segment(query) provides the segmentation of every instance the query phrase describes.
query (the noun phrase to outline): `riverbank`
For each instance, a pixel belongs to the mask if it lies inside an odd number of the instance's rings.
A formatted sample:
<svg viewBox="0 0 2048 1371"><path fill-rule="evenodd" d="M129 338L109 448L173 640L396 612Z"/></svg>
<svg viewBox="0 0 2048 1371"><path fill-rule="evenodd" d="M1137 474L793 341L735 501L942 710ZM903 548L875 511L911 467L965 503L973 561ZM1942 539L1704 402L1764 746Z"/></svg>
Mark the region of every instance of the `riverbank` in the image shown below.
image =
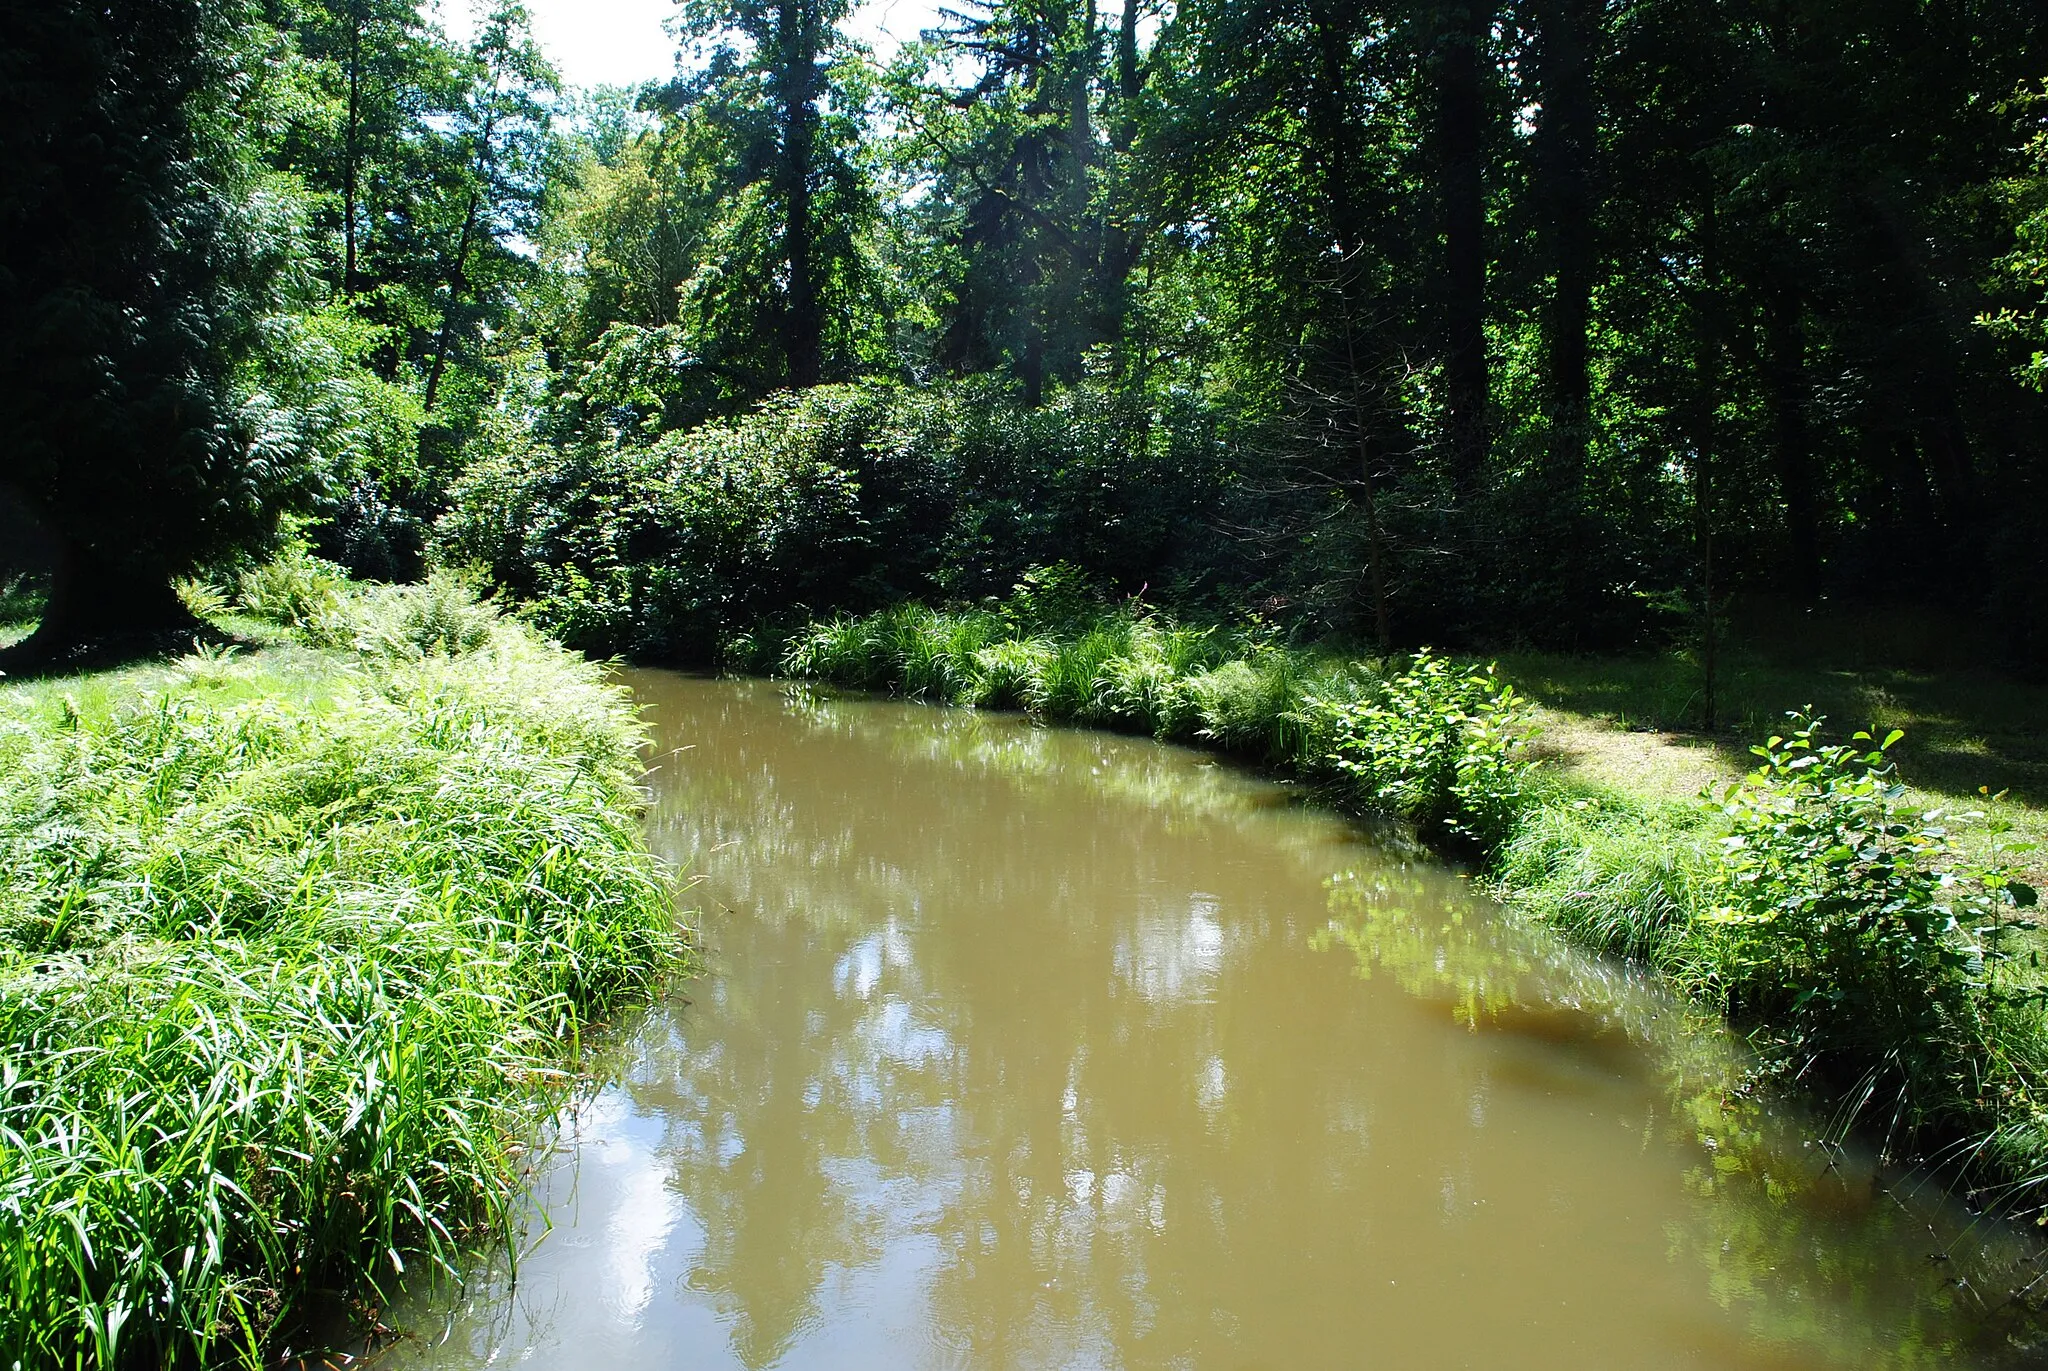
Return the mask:
<svg viewBox="0 0 2048 1371"><path fill-rule="evenodd" d="M374 1314L389 1290L492 1240L521 1180L522 1144L571 1087L582 1027L645 992L682 952L669 884L639 833L641 730L627 695L584 662L441 584L371 593L324 585L274 647L0 687L0 1129L0 1365L256 1364L279 1353L308 1318Z"/></svg>
<svg viewBox="0 0 2048 1371"><path fill-rule="evenodd" d="M1745 1033L1763 1072L1819 1092L1837 1131L1861 1130L1895 1159L1932 1164L2006 1212L2038 1212L2048 1165L2048 1041L2027 837L2042 830L2042 813L2011 795L1963 802L1899 782L1904 739L1850 737L1859 724L1807 734L1782 721L1764 768L1741 786L1743 742L1634 734L1585 707L1598 665L1513 657L1492 672L1429 657L1373 662L1284 647L1263 634L1189 628L1156 615L1083 611L1026 594L997 609L943 614L915 607L816 624L792 637L778 662L786 674L958 704L1020 708L1048 721L1121 729L1212 747L1304 779L1339 807L1401 814L1442 849L1475 865L1503 901L1557 928L1584 947L1640 959ZM1635 699L1659 698L1655 680L1637 687Z"/></svg>

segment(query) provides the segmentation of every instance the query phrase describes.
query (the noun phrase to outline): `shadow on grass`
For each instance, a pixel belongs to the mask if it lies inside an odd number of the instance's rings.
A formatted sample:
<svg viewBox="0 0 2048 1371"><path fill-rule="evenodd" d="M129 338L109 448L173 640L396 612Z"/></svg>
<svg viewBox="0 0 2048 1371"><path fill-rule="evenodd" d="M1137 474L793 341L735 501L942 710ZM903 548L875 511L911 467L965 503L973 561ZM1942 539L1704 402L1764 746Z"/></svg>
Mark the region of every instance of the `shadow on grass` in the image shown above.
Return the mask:
<svg viewBox="0 0 2048 1371"><path fill-rule="evenodd" d="M188 623L149 631L120 633L54 644L37 640L34 622L0 622L0 681L27 682L92 672L112 671L149 662L174 659L203 648L252 647L264 645L196 617Z"/></svg>
<svg viewBox="0 0 2048 1371"><path fill-rule="evenodd" d="M2031 806L2048 805L2048 688L1979 669L1940 670L1865 666L1847 669L1771 662L1752 652L1736 652L1724 666L1717 692L1717 728L1704 732L1702 675L1696 662L1681 653L1649 657L1582 657L1526 653L1501 655L1502 672L1533 699L1551 708L1607 720L1623 727L1655 729L1703 739L1741 766L1751 764L1749 748L1784 727L1786 711L1812 706L1844 740L1859 729L1904 731L1907 736L1896 750L1903 778L1916 786L1948 796L1975 797L1983 786Z"/></svg>

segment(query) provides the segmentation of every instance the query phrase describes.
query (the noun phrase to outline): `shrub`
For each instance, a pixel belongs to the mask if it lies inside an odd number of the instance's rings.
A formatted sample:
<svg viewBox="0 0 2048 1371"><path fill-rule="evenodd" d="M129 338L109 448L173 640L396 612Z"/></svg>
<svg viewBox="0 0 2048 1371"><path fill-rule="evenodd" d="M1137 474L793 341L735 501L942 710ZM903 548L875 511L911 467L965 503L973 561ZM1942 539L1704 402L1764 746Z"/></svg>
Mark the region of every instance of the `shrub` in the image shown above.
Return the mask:
<svg viewBox="0 0 2048 1371"><path fill-rule="evenodd" d="M1218 543L1204 533L1218 483L1200 444L1181 444L1133 399L1093 385L1029 411L983 381L906 389L880 384L820 387L771 399L751 413L659 437L561 452L514 440L475 463L458 482L436 536L444 562L484 564L496 583L530 604L537 622L573 645L604 654L706 661L726 642L796 612L806 619L941 596L968 601L1023 585L1008 607L1022 633L1068 635L1094 616L1097 590L1190 580Z"/></svg>
<svg viewBox="0 0 2048 1371"><path fill-rule="evenodd" d="M1334 742L1329 758L1338 769L1354 778L1370 805L1430 827L1461 836L1488 850L1505 838L1525 805L1527 785L1534 764L1525 754L1533 729L1524 703L1490 666L1481 672L1426 652L1417 654L1405 670L1387 679L1377 699L1322 704Z"/></svg>
<svg viewBox="0 0 2048 1371"><path fill-rule="evenodd" d="M1792 714L1792 729L1753 750L1763 763L1726 797L1728 824L1710 911L1705 914L1712 977L1736 1014L1781 1024L1794 1039L1824 1048L1855 1040L1922 1049L1958 1034L1972 1014L1971 990L1984 982L1986 952L1983 930L1996 929L2006 908L2035 899L2032 890L1993 870L1958 869L1942 811L1911 808L1887 751L1903 735L1895 731L1881 743L1860 732L1852 744L1822 745L1819 720Z"/></svg>
<svg viewBox="0 0 2048 1371"><path fill-rule="evenodd" d="M1194 730L1198 714L1186 681L1216 660L1213 631L1183 627L1150 616L1133 621L1123 653L1100 664L1091 690L1104 716L1124 720L1160 738L1186 736Z"/></svg>
<svg viewBox="0 0 2048 1371"><path fill-rule="evenodd" d="M378 587L358 595L346 617L353 630L353 645L357 650L395 658L416 658L436 655L455 656L476 651L488 643L499 623L498 612L458 577L445 571L434 571L422 585Z"/></svg>
<svg viewBox="0 0 2048 1371"><path fill-rule="evenodd" d="M1671 804L1648 809L1618 796L1563 791L1532 805L1499 850L1495 877L1519 907L1571 936L1579 945L1610 954L1642 960L1665 971L1679 971L1694 920L1710 903L1706 893L1716 878L1717 851L1712 847L1713 817L1699 804Z"/></svg>

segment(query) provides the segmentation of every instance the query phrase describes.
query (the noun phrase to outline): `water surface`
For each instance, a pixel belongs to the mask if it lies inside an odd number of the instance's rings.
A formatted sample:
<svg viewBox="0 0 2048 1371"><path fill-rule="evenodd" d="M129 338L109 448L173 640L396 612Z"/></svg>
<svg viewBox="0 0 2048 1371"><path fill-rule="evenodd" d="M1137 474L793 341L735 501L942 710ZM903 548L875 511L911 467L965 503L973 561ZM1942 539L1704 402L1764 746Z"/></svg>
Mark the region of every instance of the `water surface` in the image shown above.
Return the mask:
<svg viewBox="0 0 2048 1371"><path fill-rule="evenodd" d="M1734 1094L1724 1049L1618 968L1575 955L1503 920L1458 877L1399 842L1303 807L1288 790L1174 748L966 713L639 672L629 676L655 726L653 844L700 879L686 900L701 911L709 968L622 1035L616 1079L565 1122L562 1148L536 1169L534 1223L516 1281L486 1271L457 1299L427 1299L395 1316L410 1331L380 1366L603 1368L1775 1368L1993 1364L2009 1331L1986 1286L2024 1284L2030 1249L1803 1140L1806 1132Z"/></svg>

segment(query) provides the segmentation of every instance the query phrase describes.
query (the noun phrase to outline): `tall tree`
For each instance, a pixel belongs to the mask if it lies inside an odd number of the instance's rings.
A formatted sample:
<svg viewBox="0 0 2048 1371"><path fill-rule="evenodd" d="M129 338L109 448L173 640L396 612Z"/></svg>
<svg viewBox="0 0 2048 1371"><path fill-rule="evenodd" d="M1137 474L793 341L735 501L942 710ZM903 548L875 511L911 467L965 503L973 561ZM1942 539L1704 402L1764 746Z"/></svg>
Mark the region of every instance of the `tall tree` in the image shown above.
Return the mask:
<svg viewBox="0 0 2048 1371"><path fill-rule="evenodd" d="M1475 491L1485 466L1489 443L1488 412L1491 390L1486 333L1486 294L1488 261L1485 177L1487 89L1484 76L1493 16L1490 0L1437 0L1429 61L1433 69L1434 136L1443 251L1441 316L1451 468L1461 493Z"/></svg>
<svg viewBox="0 0 2048 1371"><path fill-rule="evenodd" d="M557 80L531 38L525 6L515 2L499 4L480 27L469 52L471 87L458 113L457 135L467 154L460 210L441 281L440 322L425 382L424 409L433 412L451 354L474 296L489 281L489 266L503 266L514 241L536 235L546 190L550 106Z"/></svg>
<svg viewBox="0 0 2048 1371"><path fill-rule="evenodd" d="M414 177L397 171L396 165L439 141L428 120L453 112L456 104L457 56L426 27L419 0L304 0L292 13L290 26L304 59L314 68L314 86L326 106L308 111L283 138L278 161L298 174L316 196L333 202L316 220L333 228L339 239L333 282L338 294L352 298L376 280L365 273L370 234L384 216L384 197L418 195L426 186L398 184Z"/></svg>
<svg viewBox="0 0 2048 1371"><path fill-rule="evenodd" d="M897 66L892 83L905 160L932 190L918 217L950 249L938 360L956 373L1006 368L1021 381L1028 402L1035 407L1050 387L1078 380L1087 350L1120 337L1130 304L1127 287L1146 239L1130 192L1148 67L1140 29L1147 10L1138 0L1123 0L1112 27L1098 0L980 0L943 14L949 21Z"/></svg>
<svg viewBox="0 0 2048 1371"><path fill-rule="evenodd" d="M53 656L96 641L147 638L189 622L170 583L209 559L265 539L280 510L307 498L317 478L303 452L266 425L236 373L263 348L262 314L278 301L295 248L289 216L261 183L238 138L251 111L235 103L262 84L237 7L190 0L53 0L17 9L0 50L0 263L0 428L7 432L9 494L41 523L58 550L49 606L26 651Z"/></svg>
<svg viewBox="0 0 2048 1371"><path fill-rule="evenodd" d="M672 85L668 100L679 113L700 106L730 137L729 195L765 197L773 223L776 263L773 286L782 383L803 388L846 372L849 359L829 346L829 296L857 252L847 217L862 207L864 181L851 164L852 131L844 119L827 124L826 103L833 90L828 66L845 45L837 27L848 12L847 0L680 0L680 34L705 58L701 71Z"/></svg>
<svg viewBox="0 0 2048 1371"><path fill-rule="evenodd" d="M1602 6L1595 0L1537 0L1532 6L1536 22L1535 60L1540 108L1535 135L1536 198L1546 267L1551 278L1544 322L1547 439L1553 478L1571 499L1582 481L1591 429L1590 329L1597 256L1594 182L1598 135L1598 117L1594 81L1594 54L1601 35Z"/></svg>

